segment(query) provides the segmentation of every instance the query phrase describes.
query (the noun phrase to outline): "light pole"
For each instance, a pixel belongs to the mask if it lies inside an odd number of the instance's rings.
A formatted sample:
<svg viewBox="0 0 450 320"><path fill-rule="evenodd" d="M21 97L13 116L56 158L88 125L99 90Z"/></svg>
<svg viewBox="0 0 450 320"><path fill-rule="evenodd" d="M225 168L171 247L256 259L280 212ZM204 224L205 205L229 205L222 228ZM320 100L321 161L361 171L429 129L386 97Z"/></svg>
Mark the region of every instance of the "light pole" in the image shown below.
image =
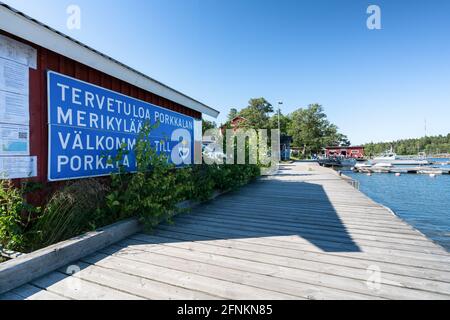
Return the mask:
<svg viewBox="0 0 450 320"><path fill-rule="evenodd" d="M280 119L281 107L283 104L283 102L282 101L278 101L278 122L279 138L279 149L280 147L279 154L279 161L281 161L281 134Z"/></svg>

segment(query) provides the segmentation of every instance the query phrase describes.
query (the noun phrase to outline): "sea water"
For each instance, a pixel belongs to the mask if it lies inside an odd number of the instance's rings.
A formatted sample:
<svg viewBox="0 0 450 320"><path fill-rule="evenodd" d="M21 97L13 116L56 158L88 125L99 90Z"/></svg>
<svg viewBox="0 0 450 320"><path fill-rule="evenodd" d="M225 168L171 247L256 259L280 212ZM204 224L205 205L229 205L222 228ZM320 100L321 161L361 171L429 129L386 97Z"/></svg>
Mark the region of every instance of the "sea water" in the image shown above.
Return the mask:
<svg viewBox="0 0 450 320"><path fill-rule="evenodd" d="M394 174L382 173L369 176L363 173L356 173L344 171L346 175L360 182L360 190L375 201L390 208L400 217L418 230L450 252L450 175L438 175L433 178L425 174L403 174L399 177Z"/></svg>

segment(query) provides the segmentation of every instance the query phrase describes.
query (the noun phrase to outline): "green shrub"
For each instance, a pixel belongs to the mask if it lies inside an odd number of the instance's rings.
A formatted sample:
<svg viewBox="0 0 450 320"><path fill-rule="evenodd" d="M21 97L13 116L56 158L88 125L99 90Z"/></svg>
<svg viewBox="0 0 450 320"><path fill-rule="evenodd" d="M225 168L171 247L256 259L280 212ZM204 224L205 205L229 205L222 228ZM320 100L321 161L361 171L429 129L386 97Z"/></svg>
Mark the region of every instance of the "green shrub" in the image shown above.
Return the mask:
<svg viewBox="0 0 450 320"><path fill-rule="evenodd" d="M211 165L201 164L203 165L196 165L183 169L179 169L179 173L186 172L190 178L183 180L186 185L187 193L185 197L187 199L202 201L210 199L215 191L225 191L234 190L248 183L260 175L260 168L256 165L228 165L224 164L220 165L215 164Z"/></svg>
<svg viewBox="0 0 450 320"><path fill-rule="evenodd" d="M247 165L220 165L216 167L214 175L215 184L215 188L221 190L225 191L230 190L234 190L246 184L260 175L260 168L256 165L245 164Z"/></svg>
<svg viewBox="0 0 450 320"><path fill-rule="evenodd" d="M106 197L107 210L117 220L132 217L138 217L148 230L163 220L169 220L177 211L176 204L182 200L188 186L184 186L177 183L180 179L177 175L177 171L172 164L167 161L167 157L163 154L158 154L147 137L148 137L152 128L147 123L142 129L137 140L134 151L137 163L137 172L133 173L126 173L121 170L118 173L112 174L111 191ZM115 160L120 162L120 152L119 151L119 158Z"/></svg>
<svg viewBox="0 0 450 320"><path fill-rule="evenodd" d="M0 245L6 249L17 249L23 246L24 238L24 226L21 215L24 201L21 192L11 184L11 181L6 180L2 180L0 190Z"/></svg>
<svg viewBox="0 0 450 320"><path fill-rule="evenodd" d="M188 181L191 183L189 195L188 193L187 198L188 199L199 201L205 201L211 198L215 189L215 179L214 181L216 171L215 166L213 166L202 164L204 165L195 165L190 168L190 176Z"/></svg>
<svg viewBox="0 0 450 320"><path fill-rule="evenodd" d="M33 222L33 218L40 212L40 208L29 204L26 200L28 194L42 187L39 183L22 183L18 188L9 180L0 180L0 249L2 249L25 252L29 243L28 234L29 229Z"/></svg>

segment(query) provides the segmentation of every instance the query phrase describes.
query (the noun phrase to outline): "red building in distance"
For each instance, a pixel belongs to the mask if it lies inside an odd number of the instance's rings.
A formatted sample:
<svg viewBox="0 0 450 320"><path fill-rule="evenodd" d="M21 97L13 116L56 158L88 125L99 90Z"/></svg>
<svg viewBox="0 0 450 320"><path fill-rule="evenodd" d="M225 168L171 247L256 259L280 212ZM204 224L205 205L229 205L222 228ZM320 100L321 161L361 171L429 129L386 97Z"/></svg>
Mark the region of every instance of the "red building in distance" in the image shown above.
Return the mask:
<svg viewBox="0 0 450 320"><path fill-rule="evenodd" d="M364 157L364 147L362 146L351 146L347 147L343 146L331 146L325 148L325 154L327 158L339 157L350 158L359 159L363 159Z"/></svg>
<svg viewBox="0 0 450 320"><path fill-rule="evenodd" d="M235 116L229 123L231 128L235 131L240 128L241 124L246 122L247 120L247 119L241 116ZM222 134L224 135L227 128L226 124L220 127Z"/></svg>

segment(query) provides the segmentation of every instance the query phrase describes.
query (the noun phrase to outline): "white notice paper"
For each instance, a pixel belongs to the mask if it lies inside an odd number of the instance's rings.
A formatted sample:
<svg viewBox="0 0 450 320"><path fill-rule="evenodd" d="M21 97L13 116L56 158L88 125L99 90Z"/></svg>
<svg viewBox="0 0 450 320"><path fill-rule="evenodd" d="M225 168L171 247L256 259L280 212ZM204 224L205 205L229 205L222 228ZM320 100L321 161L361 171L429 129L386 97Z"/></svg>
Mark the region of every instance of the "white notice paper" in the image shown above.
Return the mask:
<svg viewBox="0 0 450 320"><path fill-rule="evenodd" d="M35 69L37 68L37 50L25 44L12 39L3 35L0 35L0 57L17 62Z"/></svg>
<svg viewBox="0 0 450 320"><path fill-rule="evenodd" d="M0 90L5 91L11 92L24 95L29 95L29 68L26 66L6 59L0 58Z"/></svg>
<svg viewBox="0 0 450 320"><path fill-rule="evenodd" d="M29 134L29 122L30 118L29 113L29 66L36 69L37 65L37 53L35 49L29 46L2 35L0 35L0 179L14 179L32 177L37 176L37 156L30 157Z"/></svg>
<svg viewBox="0 0 450 320"><path fill-rule="evenodd" d="M29 155L29 126L25 126L12 124L0 124L0 155L6 156Z"/></svg>
<svg viewBox="0 0 450 320"><path fill-rule="evenodd" d="M0 91L0 123L19 124L25 125L29 125L29 119L30 121L29 112L29 101L28 96L21 95L4 91Z"/></svg>
<svg viewBox="0 0 450 320"><path fill-rule="evenodd" d="M22 157L0 157L0 179L15 179L22 178L37 177L37 156L24 156Z"/></svg>

